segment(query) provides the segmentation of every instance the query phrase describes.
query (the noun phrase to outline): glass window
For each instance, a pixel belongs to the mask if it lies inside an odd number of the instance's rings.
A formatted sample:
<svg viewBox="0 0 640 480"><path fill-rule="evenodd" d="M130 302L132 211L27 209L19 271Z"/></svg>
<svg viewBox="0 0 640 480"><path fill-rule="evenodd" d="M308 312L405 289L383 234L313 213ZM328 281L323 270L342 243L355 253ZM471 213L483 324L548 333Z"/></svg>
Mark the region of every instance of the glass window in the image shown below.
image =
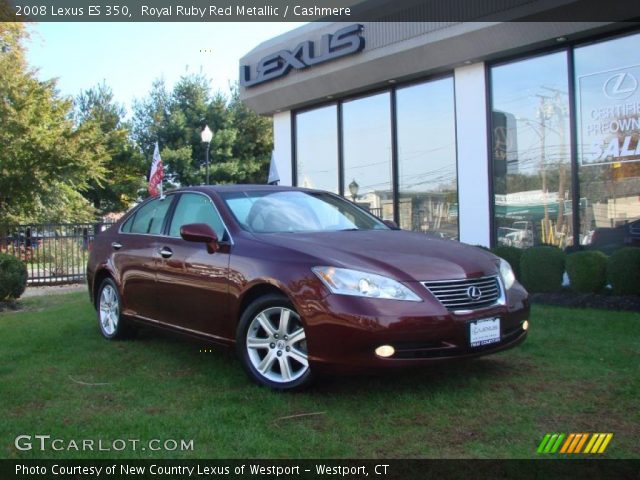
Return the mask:
<svg viewBox="0 0 640 480"><path fill-rule="evenodd" d="M578 142L577 151L580 185L580 243L609 252L625 245L640 244L640 48L640 35L636 34L578 48L575 52L576 121Z"/></svg>
<svg viewBox="0 0 640 480"><path fill-rule="evenodd" d="M174 196L169 196L161 199L159 198L151 201L139 209L136 213L131 226L130 232L141 234L161 234L166 214L170 206Z"/></svg>
<svg viewBox="0 0 640 480"><path fill-rule="evenodd" d="M296 151L297 185L301 187L320 189L338 193L338 147L337 108L335 104L305 112L296 115Z"/></svg>
<svg viewBox="0 0 640 480"><path fill-rule="evenodd" d="M169 235L173 237L180 237L180 229L183 225L195 223L203 223L209 225L216 234L218 238L222 240L224 238L225 230L221 219L218 213L213 206L210 199L203 195L186 193L181 195L177 204L171 223Z"/></svg>
<svg viewBox="0 0 640 480"><path fill-rule="evenodd" d="M393 193L391 183L391 139L390 94L386 92L380 94L345 102L343 106L344 182L344 194L379 217L393 221Z"/></svg>
<svg viewBox="0 0 640 480"><path fill-rule="evenodd" d="M458 215L454 89L452 77L397 90L397 115L399 194L399 224L401 228L433 234L441 237L458 239Z"/></svg>
<svg viewBox="0 0 640 480"><path fill-rule="evenodd" d="M567 52L558 52L491 68L493 177L496 237L498 244L524 248L541 244L551 244L563 248L573 244L572 220L570 144Z"/></svg>

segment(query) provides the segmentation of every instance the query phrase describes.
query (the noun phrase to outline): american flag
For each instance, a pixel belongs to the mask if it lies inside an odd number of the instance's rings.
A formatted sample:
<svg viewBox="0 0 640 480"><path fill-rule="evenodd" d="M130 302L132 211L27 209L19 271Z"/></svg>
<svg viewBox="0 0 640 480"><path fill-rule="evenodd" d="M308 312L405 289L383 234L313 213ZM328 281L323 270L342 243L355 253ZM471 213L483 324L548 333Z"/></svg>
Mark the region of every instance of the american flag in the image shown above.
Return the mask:
<svg viewBox="0 0 640 480"><path fill-rule="evenodd" d="M151 167L149 178L148 191L151 196L155 196L162 195L162 182L164 175L163 166L159 151L159 147L158 142L156 142Z"/></svg>

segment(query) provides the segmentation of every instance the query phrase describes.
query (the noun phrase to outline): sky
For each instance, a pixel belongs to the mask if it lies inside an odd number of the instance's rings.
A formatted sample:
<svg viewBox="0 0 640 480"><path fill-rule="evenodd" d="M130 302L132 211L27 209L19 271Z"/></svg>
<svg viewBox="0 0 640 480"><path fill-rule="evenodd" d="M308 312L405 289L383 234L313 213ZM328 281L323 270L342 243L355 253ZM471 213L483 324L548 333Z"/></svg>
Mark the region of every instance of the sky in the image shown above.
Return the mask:
<svg viewBox="0 0 640 480"><path fill-rule="evenodd" d="M37 68L39 79L58 78L58 90L64 95L76 96L80 92L104 81L112 88L116 100L126 106L130 114L133 99L146 97L155 79L164 78L169 88L185 73L203 73L210 79L213 90L229 91L229 84L238 81L239 58L264 41L298 27L303 24L282 22L268 23L231 23L213 22L167 23L56 23L35 24L30 27L31 39L27 46L27 58L31 66Z"/></svg>

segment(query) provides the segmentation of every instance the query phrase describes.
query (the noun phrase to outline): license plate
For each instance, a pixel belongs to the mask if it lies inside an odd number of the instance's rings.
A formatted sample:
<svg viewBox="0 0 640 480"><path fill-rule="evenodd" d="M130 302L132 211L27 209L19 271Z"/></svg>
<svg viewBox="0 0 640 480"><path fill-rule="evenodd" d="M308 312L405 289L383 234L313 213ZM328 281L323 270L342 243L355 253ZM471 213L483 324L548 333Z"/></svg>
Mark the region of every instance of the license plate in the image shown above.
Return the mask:
<svg viewBox="0 0 640 480"><path fill-rule="evenodd" d="M499 342L500 340L500 318L491 318L489 319L484 319L473 321L469 323L469 339L471 347L478 347Z"/></svg>

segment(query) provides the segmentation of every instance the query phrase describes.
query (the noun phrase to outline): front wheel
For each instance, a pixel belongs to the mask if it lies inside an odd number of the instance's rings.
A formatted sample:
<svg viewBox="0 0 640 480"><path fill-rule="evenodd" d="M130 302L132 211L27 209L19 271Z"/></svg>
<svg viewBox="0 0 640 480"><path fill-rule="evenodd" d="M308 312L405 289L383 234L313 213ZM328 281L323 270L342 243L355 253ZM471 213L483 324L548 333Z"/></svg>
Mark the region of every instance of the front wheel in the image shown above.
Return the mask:
<svg viewBox="0 0 640 480"><path fill-rule="evenodd" d="M238 353L245 369L256 383L278 390L287 390L301 388L311 382L311 372L308 361L306 333L300 317L289 300L282 295L270 294L259 298L250 304L243 313L237 331L237 345Z"/></svg>
<svg viewBox="0 0 640 480"><path fill-rule="evenodd" d="M121 311L121 299L116 284L111 278L107 278L101 284L98 292L97 315L100 330L103 336L108 339L119 339L129 337L133 332L131 328L123 317Z"/></svg>

